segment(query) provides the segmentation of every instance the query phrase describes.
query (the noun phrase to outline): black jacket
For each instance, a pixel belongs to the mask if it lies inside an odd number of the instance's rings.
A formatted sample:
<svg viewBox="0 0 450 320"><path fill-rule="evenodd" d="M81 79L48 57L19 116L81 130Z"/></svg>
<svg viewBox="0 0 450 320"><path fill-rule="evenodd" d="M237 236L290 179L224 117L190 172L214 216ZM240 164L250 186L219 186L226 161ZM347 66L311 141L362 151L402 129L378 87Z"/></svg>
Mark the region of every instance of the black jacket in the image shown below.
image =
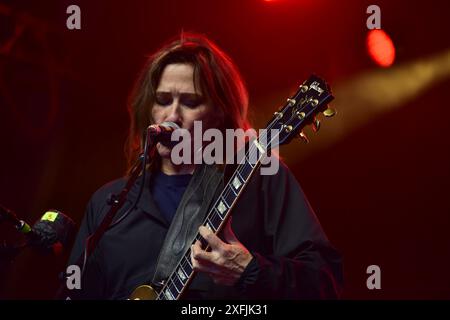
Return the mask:
<svg viewBox="0 0 450 320"><path fill-rule="evenodd" d="M298 183L287 167L281 164L277 175L266 176L255 173L233 210L232 228L237 237L254 256L237 285L233 287L217 285L205 274L196 274L183 298L188 299L308 299L337 298L342 286L342 272L341 257L330 244ZM92 299L127 299L136 286L166 278L189 247L204 217L224 187L224 174L214 166L201 165L197 167L181 201L171 225L163 218L153 200L148 187L150 176L146 175L145 188L136 208L127 218L105 233L98 246L88 261L81 289L72 294L71 298ZM111 193L119 193L125 184L125 179L119 179L100 188L91 198L68 264L74 264L83 251L86 237L96 229L109 208L106 200ZM118 213L116 219L128 208L137 195L142 179L140 179L130 191L126 205Z"/></svg>

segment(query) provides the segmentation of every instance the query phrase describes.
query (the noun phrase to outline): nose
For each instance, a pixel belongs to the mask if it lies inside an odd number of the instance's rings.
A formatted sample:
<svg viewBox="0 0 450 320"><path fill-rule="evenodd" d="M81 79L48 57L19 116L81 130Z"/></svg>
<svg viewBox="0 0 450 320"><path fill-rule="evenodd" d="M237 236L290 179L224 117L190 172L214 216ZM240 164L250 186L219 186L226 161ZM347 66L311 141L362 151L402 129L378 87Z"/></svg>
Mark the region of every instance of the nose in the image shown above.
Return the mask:
<svg viewBox="0 0 450 320"><path fill-rule="evenodd" d="M172 105L167 108L167 112L166 116L165 121L169 121L174 122L180 126L181 127L182 120L181 107L179 102L178 99L174 99Z"/></svg>

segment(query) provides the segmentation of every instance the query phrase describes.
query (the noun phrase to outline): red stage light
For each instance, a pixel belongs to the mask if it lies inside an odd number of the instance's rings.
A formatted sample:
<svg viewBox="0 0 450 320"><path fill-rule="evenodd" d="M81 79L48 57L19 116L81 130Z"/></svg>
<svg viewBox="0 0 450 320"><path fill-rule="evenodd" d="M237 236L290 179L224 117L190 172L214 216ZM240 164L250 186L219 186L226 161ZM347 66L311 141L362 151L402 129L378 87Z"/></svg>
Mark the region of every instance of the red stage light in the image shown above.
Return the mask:
<svg viewBox="0 0 450 320"><path fill-rule="evenodd" d="M388 67L392 65L394 61L395 57L395 48L393 42L389 36L384 30L379 29L375 29L368 32L366 40L366 44L369 55L375 63L382 67Z"/></svg>

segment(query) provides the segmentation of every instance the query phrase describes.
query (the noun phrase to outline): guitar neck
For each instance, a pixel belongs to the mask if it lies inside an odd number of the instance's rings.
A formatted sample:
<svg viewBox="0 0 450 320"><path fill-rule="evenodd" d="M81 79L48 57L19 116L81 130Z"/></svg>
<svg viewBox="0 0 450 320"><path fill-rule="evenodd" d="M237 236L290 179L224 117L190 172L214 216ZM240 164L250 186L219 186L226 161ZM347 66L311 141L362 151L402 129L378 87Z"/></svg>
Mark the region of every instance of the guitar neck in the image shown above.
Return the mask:
<svg viewBox="0 0 450 320"><path fill-rule="evenodd" d="M320 121L315 117L319 112L328 117L333 117L337 111L327 105L334 98L328 85L324 80L312 74L308 79L301 84L294 95L279 109L275 112L266 129L266 133L262 134L256 139L249 142L248 151L245 155L218 198L202 224L217 234L220 231L236 202L256 169L260 165L265 153L280 145L289 143L298 134L304 141L308 140L302 130L307 124L312 124L315 132L319 129ZM179 299L193 277L194 272L190 257L192 252L189 247L157 295L155 300L175 300ZM140 286L132 293L137 297L149 297L139 292L142 288L147 294L147 286ZM192 244L201 239L201 235L197 233ZM152 289L151 299L154 297Z"/></svg>
<svg viewBox="0 0 450 320"><path fill-rule="evenodd" d="M217 234L224 225L239 197L242 193L254 172L260 164L261 160L265 153L267 146L264 146L256 139L250 142L250 147L248 152L236 169L204 220L203 225ZM191 250L189 246L187 251L180 260L175 269L164 284L155 300L178 300L187 287L194 276L194 272L191 260ZM201 235L197 233L192 244L201 239Z"/></svg>

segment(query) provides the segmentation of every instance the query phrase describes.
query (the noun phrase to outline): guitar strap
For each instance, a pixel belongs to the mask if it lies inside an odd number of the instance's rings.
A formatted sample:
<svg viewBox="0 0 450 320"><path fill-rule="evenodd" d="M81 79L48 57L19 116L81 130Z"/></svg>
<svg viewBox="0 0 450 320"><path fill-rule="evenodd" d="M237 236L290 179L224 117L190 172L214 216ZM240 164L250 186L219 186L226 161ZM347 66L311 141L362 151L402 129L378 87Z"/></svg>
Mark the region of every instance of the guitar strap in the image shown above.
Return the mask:
<svg viewBox="0 0 450 320"><path fill-rule="evenodd" d="M203 164L197 166L189 184L184 193L168 231L159 255L152 282L156 287L164 280L168 278L177 265L177 264L187 251L192 243L214 199L219 195L223 188L223 173L216 165L207 165Z"/></svg>

